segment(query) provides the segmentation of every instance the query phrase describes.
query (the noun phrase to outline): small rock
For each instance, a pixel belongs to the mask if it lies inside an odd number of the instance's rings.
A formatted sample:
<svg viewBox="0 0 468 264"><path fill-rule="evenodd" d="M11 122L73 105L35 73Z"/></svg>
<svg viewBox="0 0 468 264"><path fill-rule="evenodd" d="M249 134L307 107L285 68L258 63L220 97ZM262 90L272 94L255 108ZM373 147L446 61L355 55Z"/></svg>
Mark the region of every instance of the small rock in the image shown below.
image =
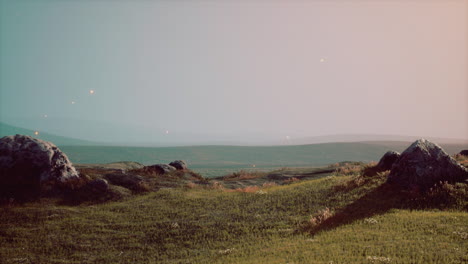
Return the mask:
<svg viewBox="0 0 468 264"><path fill-rule="evenodd" d="M102 179L96 179L88 183L88 186L96 190L101 191L107 191L109 189L109 185L107 181L108 180Z"/></svg>
<svg viewBox="0 0 468 264"><path fill-rule="evenodd" d="M164 174L169 173L176 170L176 168L170 165L164 164L154 164L156 165L152 165L144 167L145 170L147 171L154 172L157 174Z"/></svg>
<svg viewBox="0 0 468 264"><path fill-rule="evenodd" d="M186 170L187 168L187 163L185 161L181 160L178 160L174 161L168 164L171 166L172 166L178 170Z"/></svg>
<svg viewBox="0 0 468 264"><path fill-rule="evenodd" d="M447 154L441 147L436 144L424 139L419 139L403 152L397 161L393 166L386 182L397 184L406 189L417 187L423 189L427 189L440 182L459 182L468 179L468 169L462 166Z"/></svg>
<svg viewBox="0 0 468 264"><path fill-rule="evenodd" d="M137 189L140 184L144 181L144 177L137 175L127 174L109 173L111 174L106 174L105 177L108 181L115 185L121 186L127 188L131 190Z"/></svg>
<svg viewBox="0 0 468 264"><path fill-rule="evenodd" d="M393 165L399 158L401 154L395 151L389 151L385 153L376 166L376 168L378 171L382 171L391 170L391 169Z"/></svg>

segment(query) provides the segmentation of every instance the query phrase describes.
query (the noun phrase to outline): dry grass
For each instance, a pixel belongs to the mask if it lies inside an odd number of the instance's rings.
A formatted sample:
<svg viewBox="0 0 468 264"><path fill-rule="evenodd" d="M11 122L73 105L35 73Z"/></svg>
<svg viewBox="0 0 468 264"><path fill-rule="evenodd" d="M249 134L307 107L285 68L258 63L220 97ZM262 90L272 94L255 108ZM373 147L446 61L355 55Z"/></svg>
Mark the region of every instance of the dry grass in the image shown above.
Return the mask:
<svg viewBox="0 0 468 264"><path fill-rule="evenodd" d="M255 193L259 191L260 189L260 187L258 186L249 186L242 188L238 188L234 190L229 190L233 192L252 193Z"/></svg>
<svg viewBox="0 0 468 264"><path fill-rule="evenodd" d="M369 181L374 178L382 179L386 179L387 178L390 171L382 171L384 172L379 172L375 175L373 177L369 177L361 172L361 174L357 174L352 176L349 180L344 181L334 186L335 191L348 191L359 187L365 184Z"/></svg>
<svg viewBox="0 0 468 264"><path fill-rule="evenodd" d="M468 167L468 156L465 156L463 155L458 154L454 156L454 159L461 164L466 167Z"/></svg>
<svg viewBox="0 0 468 264"><path fill-rule="evenodd" d="M315 215L311 216L310 220L307 222L305 227L304 227L306 230L315 228L316 227L323 223L334 215L334 213L330 208L326 207L327 208L318 211Z"/></svg>
<svg viewBox="0 0 468 264"><path fill-rule="evenodd" d="M359 163L361 162L357 163L352 163L336 164L337 166L334 173L335 175L348 176L353 176L358 175L362 173L364 168L363 163Z"/></svg>
<svg viewBox="0 0 468 264"><path fill-rule="evenodd" d="M292 177L283 181L285 184L295 183L293 182L301 181L299 179L295 177Z"/></svg>
<svg viewBox="0 0 468 264"><path fill-rule="evenodd" d="M262 187L265 188L267 188L277 186L277 183L275 182L267 182L263 183Z"/></svg>
<svg viewBox="0 0 468 264"><path fill-rule="evenodd" d="M241 170L241 171L230 174L223 177L223 180L228 181L234 181L241 180L254 179L262 177L266 175L266 172L250 171Z"/></svg>

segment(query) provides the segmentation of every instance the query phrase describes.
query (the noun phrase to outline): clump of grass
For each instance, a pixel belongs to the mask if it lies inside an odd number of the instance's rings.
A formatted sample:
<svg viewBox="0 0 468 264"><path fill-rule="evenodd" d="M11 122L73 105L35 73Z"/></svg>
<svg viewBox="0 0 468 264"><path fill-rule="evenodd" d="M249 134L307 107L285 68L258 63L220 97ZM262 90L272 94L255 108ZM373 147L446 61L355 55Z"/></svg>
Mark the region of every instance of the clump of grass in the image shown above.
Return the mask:
<svg viewBox="0 0 468 264"><path fill-rule="evenodd" d="M333 216L333 212L327 207L326 208L319 211L318 212L315 216L311 217L310 222L312 227L318 226L328 219Z"/></svg>
<svg viewBox="0 0 468 264"><path fill-rule="evenodd" d="M363 164L361 163L345 163L343 164L338 166L335 170L334 175L349 176L361 175L363 168Z"/></svg>
<svg viewBox="0 0 468 264"><path fill-rule="evenodd" d="M225 189L224 185L220 182L216 181L212 181L210 185L209 184L207 188L213 190L219 190L224 191Z"/></svg>
<svg viewBox="0 0 468 264"><path fill-rule="evenodd" d="M330 219L334 214L334 212L328 207L325 208L318 211L313 215L311 216L309 220L301 224L300 229L305 232L309 232L312 230L316 229L319 225L323 224L326 220Z"/></svg>
<svg viewBox="0 0 468 264"><path fill-rule="evenodd" d="M225 190L228 192L233 192L250 193L255 193L259 191L260 189L260 187L258 186L247 186L243 188L237 188L233 190Z"/></svg>
<svg viewBox="0 0 468 264"><path fill-rule="evenodd" d="M375 219L373 218L367 218L363 220L365 221L364 222L368 224L373 224L371 225L376 224L379 222Z"/></svg>
<svg viewBox="0 0 468 264"><path fill-rule="evenodd" d="M440 182L435 185L426 192L423 192L419 190L413 190L409 192L415 202L420 204L424 204L428 206L446 208L450 208L456 206L463 208L468 211L468 183L461 182L457 183Z"/></svg>
<svg viewBox="0 0 468 264"><path fill-rule="evenodd" d="M466 232L454 231L453 234L457 235L459 237L464 240L468 239L468 233Z"/></svg>
<svg viewBox="0 0 468 264"><path fill-rule="evenodd" d="M391 263L391 259L388 257L371 256L367 256L366 260L367 259L370 263Z"/></svg>
<svg viewBox="0 0 468 264"><path fill-rule="evenodd" d="M388 171L378 172L374 177L370 178L364 175L361 169L361 174L355 174L351 176L352 177L347 180L343 181L340 183L334 186L335 191L341 191L339 192L348 191L357 188L364 185L369 182L376 181L382 181L387 178L390 171Z"/></svg>
<svg viewBox="0 0 468 264"><path fill-rule="evenodd" d="M463 155L459 154L457 154L453 156L454 159L462 165L466 167L468 167L468 156Z"/></svg>
<svg viewBox="0 0 468 264"><path fill-rule="evenodd" d="M229 249L220 250L219 249L218 254L223 255L227 255L233 253L235 250L235 248L227 248Z"/></svg>
<svg viewBox="0 0 468 264"><path fill-rule="evenodd" d="M268 188L272 187L277 186L277 183L275 182L266 182L262 184L263 189L264 188Z"/></svg>
<svg viewBox="0 0 468 264"><path fill-rule="evenodd" d="M189 189L191 189L198 188L199 186L199 185L193 182L189 182L187 183L186 183L185 187Z"/></svg>

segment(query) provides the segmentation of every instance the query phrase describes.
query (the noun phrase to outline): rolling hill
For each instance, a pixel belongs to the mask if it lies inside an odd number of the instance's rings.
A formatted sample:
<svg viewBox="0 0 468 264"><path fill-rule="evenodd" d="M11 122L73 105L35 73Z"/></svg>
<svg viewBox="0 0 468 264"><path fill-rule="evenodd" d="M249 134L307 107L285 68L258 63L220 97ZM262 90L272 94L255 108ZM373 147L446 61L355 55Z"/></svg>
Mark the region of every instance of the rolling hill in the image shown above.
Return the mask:
<svg viewBox="0 0 468 264"><path fill-rule="evenodd" d="M191 168L203 173L207 176L221 176L226 172L244 169L268 169L282 167L301 167L322 166L343 161L378 161L383 154L389 150L403 151L411 142L377 142L326 143L310 145L288 146L205 146L177 147L120 147L98 146L62 146L61 148L74 163L107 163L119 161L134 161L146 164L166 163L180 159L186 160ZM458 153L461 149L468 148L468 144L442 144L443 148L450 154Z"/></svg>
<svg viewBox="0 0 468 264"><path fill-rule="evenodd" d="M40 132L40 135L35 135L34 130L13 126L0 122L0 137L18 134L28 135L44 140L49 141L59 146L66 145L70 146L71 145L77 145L84 146L93 145L97 145L98 143L90 141L60 136L52 134Z"/></svg>

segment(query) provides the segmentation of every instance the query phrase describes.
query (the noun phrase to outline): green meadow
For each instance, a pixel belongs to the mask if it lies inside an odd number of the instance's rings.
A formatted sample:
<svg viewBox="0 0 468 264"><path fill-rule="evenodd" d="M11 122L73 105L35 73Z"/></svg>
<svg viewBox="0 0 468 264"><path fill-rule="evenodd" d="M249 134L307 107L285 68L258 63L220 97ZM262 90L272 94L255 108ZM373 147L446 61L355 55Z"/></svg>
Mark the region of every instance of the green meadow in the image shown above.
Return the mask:
<svg viewBox="0 0 468 264"><path fill-rule="evenodd" d="M3 263L328 263L468 263L468 188L466 183L443 184L423 194L413 191L401 191L385 183L387 172L371 177L362 177L363 166L349 166L344 168L337 169L331 176L293 182L283 185L268 184L235 190L223 188L221 184L212 180L206 185L193 184L135 195L114 202L100 203L87 203L72 207L52 198L29 203L4 205L0 210L0 258Z"/></svg>

